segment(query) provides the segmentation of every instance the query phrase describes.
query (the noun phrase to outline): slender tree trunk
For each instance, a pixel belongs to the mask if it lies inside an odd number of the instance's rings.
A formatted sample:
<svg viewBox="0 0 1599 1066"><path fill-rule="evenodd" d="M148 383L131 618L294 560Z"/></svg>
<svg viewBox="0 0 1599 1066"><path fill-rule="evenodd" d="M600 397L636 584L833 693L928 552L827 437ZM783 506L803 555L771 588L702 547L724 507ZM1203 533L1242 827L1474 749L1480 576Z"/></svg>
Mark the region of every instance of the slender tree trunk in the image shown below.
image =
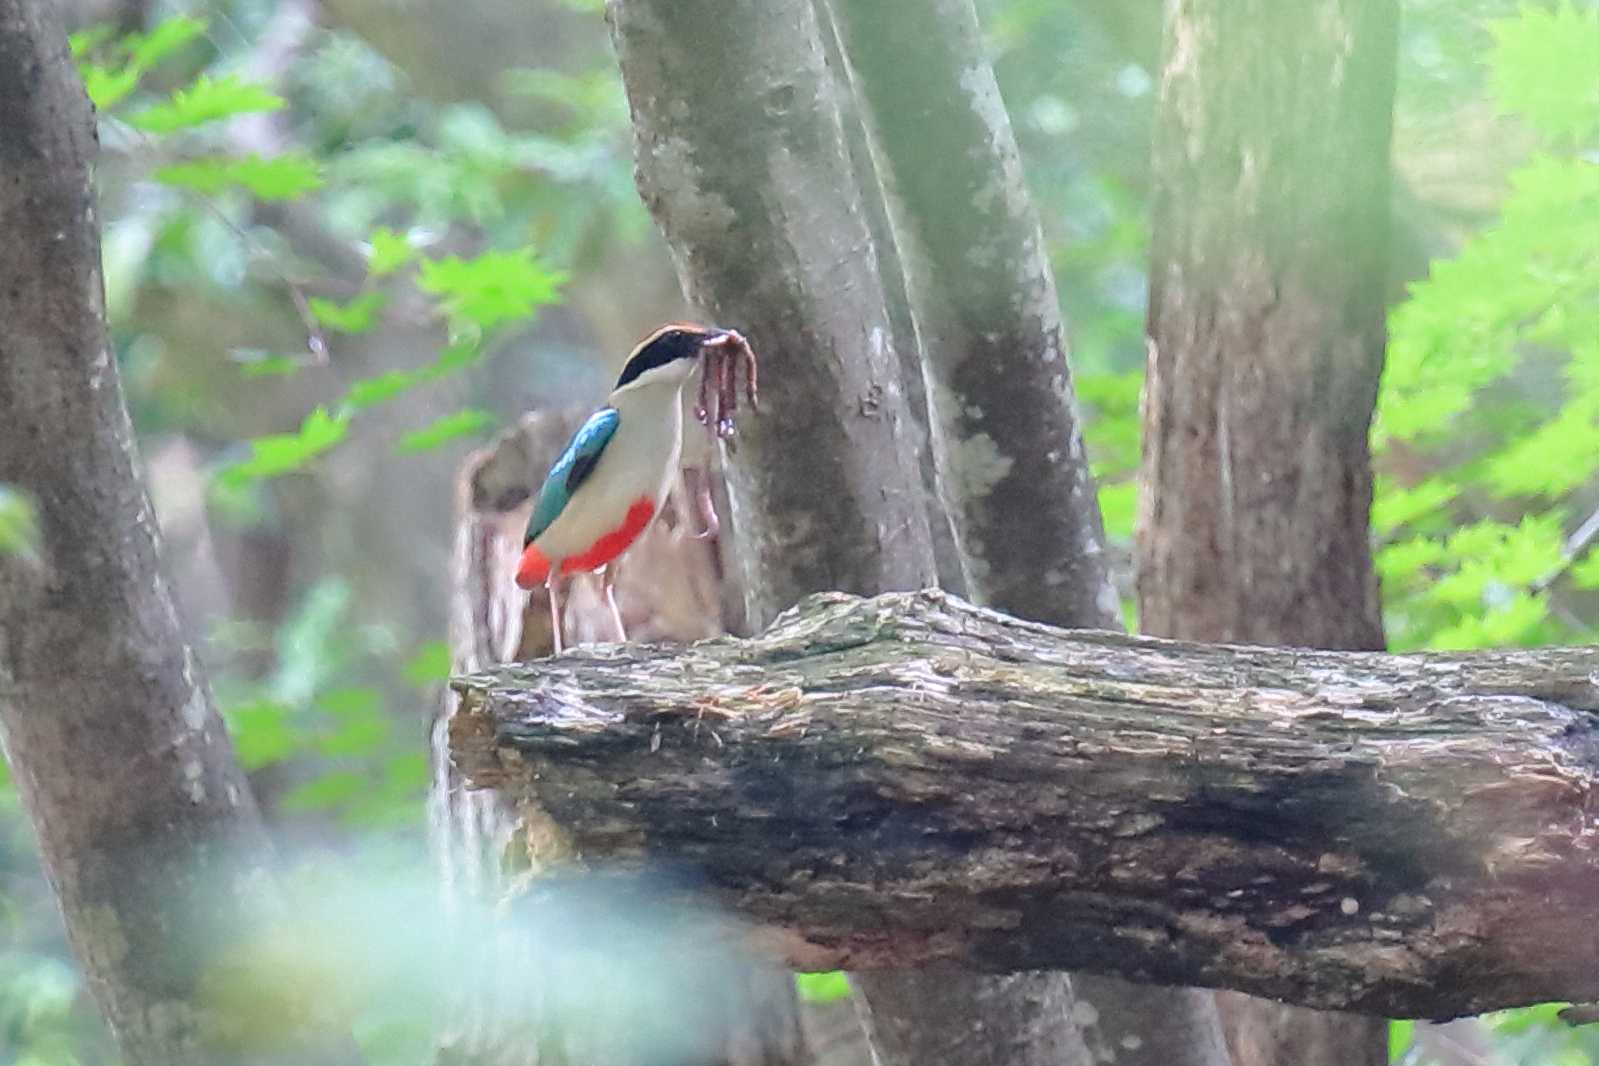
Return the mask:
<svg viewBox="0 0 1599 1066"><path fill-rule="evenodd" d="M1107 573L1103 531L1075 412L1059 301L1015 141L970 0L828 0L866 122L920 349L940 502L954 520L958 584L970 597L1020 617L1070 626L1120 627L1119 603ZM1219 1023L1209 994L1141 988L1098 976L1018 975L1000 981L970 975L908 972L862 975L855 983L874 1007L879 1050L896 1063L1061 1063L1068 1050L1086 1062L1113 1052L1125 1066L1213 1066L1222 1060Z"/></svg>
<svg viewBox="0 0 1599 1066"><path fill-rule="evenodd" d="M633 118L640 191L671 247L686 296L711 319L746 332L761 360L762 413L741 418L737 460L729 471L733 540L729 569L744 592L749 626L760 628L807 592L830 589L867 593L932 584L937 578L913 421L906 408L888 309L822 38L810 0L612 0L608 9Z"/></svg>
<svg viewBox="0 0 1599 1066"><path fill-rule="evenodd" d="M1140 617L1147 633L1195 640L1285 644L1340 649L1379 649L1384 642L1367 535L1371 485L1367 435L1381 366L1389 242L1389 149L1396 60L1397 10L1392 0L1179 0L1169 8L1154 161L1154 228L1139 579ZM1380 1020L1311 1012L1228 994L1220 998L1235 1066L1339 1066L1386 1062L1385 1025Z"/></svg>
<svg viewBox="0 0 1599 1066"><path fill-rule="evenodd" d="M243 1061L350 1062L356 1057L342 1038L321 1036L310 1014L256 993L250 1011L273 1015L273 1048L243 1047L233 1041L261 1019L240 1017L217 996L221 952L270 907L267 839L201 670L185 640L161 566L158 532L136 459L115 359L105 334L99 240L90 174L95 148L92 114L68 54L55 5L45 0L0 0L0 285L0 481L17 485L37 503L41 542L35 556L0 556L0 716L8 759L34 824L72 944L128 1063L167 1066Z"/></svg>

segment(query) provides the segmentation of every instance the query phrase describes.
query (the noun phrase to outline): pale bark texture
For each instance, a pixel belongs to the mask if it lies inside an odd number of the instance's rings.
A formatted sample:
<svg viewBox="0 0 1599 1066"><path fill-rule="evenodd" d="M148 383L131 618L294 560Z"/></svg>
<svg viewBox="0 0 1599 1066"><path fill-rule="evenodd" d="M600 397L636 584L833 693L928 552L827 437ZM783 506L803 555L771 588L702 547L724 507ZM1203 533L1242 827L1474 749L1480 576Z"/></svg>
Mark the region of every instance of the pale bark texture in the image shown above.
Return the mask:
<svg viewBox="0 0 1599 1066"><path fill-rule="evenodd" d="M874 177L879 179L921 358L911 372L922 377L936 478L934 504L954 521L956 573L940 559L943 586L1023 618L1071 626L1119 627L1119 601L1108 577L1102 525L1074 408L1059 299L1015 140L970 0L829 0L848 74L869 131ZM990 981L967 974L863 974L855 984L876 1007L879 1052L893 1063L1014 1064L1116 1059L1126 1066L1221 1066L1220 1025L1209 995L1141 988L1096 977L1037 974Z"/></svg>
<svg viewBox="0 0 1599 1066"><path fill-rule="evenodd" d="M1389 237L1389 159L1398 15L1393 0L1181 0L1169 9L1154 164L1153 249L1138 584L1142 627L1148 633L1185 639L1357 649L1381 648L1383 639L1368 533L1371 477L1367 438L1382 358ZM1379 1020L1319 1014L1224 995L1220 1001L1235 1066L1338 1066L1386 1063L1385 1025Z"/></svg>
<svg viewBox="0 0 1599 1066"><path fill-rule="evenodd" d="M549 654L553 646L545 593L522 594L512 580L533 491L586 412L573 410L532 414L466 462L458 488L450 624L454 671L464 674ZM528 958L537 954L515 922L505 924L502 936L466 943L475 982L459 992L449 1012L452 1028L441 1035L440 1062L478 1066L579 1066L600 1061L612 1066L657 1062L620 1023L608 1026L602 1021L616 1005L596 1002L578 1016L589 1024L557 1025L558 1011L527 987ZM528 872L560 872L529 843L543 832L548 819L538 802L465 787L445 744L459 702L451 691L435 724L429 824L451 914L468 913L526 893ZM674 516L651 527L618 566L617 597L631 636L647 641L686 642L722 634L714 544L687 537ZM811 1061L788 969L761 963L749 965L741 987L701 987L705 1001L695 1013L708 1054L697 1066L788 1066ZM565 632L569 644L613 640L612 621L593 581L579 578L568 585ZM843 1007L804 1019L816 1029L855 1023Z"/></svg>
<svg viewBox="0 0 1599 1066"><path fill-rule="evenodd" d="M906 411L887 308L822 39L810 0L611 0L608 10L633 119L639 190L671 247L686 296L709 320L745 331L761 360L762 414L741 417L737 461L730 465L731 571L744 595L749 624L758 628L806 593L826 589L868 592L925 585L937 579L913 423Z"/></svg>
<svg viewBox="0 0 1599 1066"><path fill-rule="evenodd" d="M1025 618L1074 625L1118 625L1119 604L1107 577L1103 533L1075 413L1058 296L1005 107L985 53L972 0L829 0L853 82L868 119L920 342L933 437L973 599Z"/></svg>
<svg viewBox="0 0 1599 1066"><path fill-rule="evenodd" d="M807 600L758 639L705 641L690 648L610 647L456 680L463 704L451 727L452 752L468 781L539 803L552 819L545 845L619 868L661 863L758 924L757 939L798 967L866 969L947 963L1004 973L1049 967L1100 970L1143 981L1230 987L1313 1006L1401 1016L1444 1016L1536 1001L1599 997L1591 898L1599 836L1589 815L1599 769L1599 652L1588 648L1409 656L1183 643L1029 624L931 591L864 599L828 593Z"/></svg>
<svg viewBox="0 0 1599 1066"><path fill-rule="evenodd" d="M356 1058L341 1038L318 1035L315 1019L259 989L248 1009L275 1015L270 1048L235 1043L261 1020L228 1011L221 989L220 955L268 906L267 843L246 779L235 761L202 672L187 645L160 562L159 535L134 452L133 437L104 323L99 238L90 175L96 146L91 110L73 66L54 3L0 0L0 276L0 480L29 493L39 509L40 543L34 556L0 556L0 717L8 760L33 823L74 950L128 1064L169 1065L280 1061L335 1064Z"/></svg>

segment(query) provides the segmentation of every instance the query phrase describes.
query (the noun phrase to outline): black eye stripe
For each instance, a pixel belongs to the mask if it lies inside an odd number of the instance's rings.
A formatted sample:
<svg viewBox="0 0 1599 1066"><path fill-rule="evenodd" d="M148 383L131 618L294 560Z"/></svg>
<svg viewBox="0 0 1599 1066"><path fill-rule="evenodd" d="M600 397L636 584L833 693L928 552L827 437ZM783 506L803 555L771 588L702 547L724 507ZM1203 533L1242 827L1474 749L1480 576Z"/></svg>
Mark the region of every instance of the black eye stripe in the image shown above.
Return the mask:
<svg viewBox="0 0 1599 1066"><path fill-rule="evenodd" d="M624 367L615 387L620 388L635 380L649 370L664 366L678 359L697 357L700 353L702 334L679 329L670 329L653 338L634 352Z"/></svg>

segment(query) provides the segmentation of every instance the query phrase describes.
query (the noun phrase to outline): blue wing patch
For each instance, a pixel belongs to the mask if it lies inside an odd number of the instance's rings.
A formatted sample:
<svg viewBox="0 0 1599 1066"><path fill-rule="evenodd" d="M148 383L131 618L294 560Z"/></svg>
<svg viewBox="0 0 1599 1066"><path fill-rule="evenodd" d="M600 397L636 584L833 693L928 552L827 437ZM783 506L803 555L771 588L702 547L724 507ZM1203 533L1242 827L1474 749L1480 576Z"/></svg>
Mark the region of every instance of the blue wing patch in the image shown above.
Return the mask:
<svg viewBox="0 0 1599 1066"><path fill-rule="evenodd" d="M591 416L574 435L552 468L540 490L527 529L525 543L531 543L553 523L568 503L572 495L590 475L620 422L619 412L612 408L605 408Z"/></svg>

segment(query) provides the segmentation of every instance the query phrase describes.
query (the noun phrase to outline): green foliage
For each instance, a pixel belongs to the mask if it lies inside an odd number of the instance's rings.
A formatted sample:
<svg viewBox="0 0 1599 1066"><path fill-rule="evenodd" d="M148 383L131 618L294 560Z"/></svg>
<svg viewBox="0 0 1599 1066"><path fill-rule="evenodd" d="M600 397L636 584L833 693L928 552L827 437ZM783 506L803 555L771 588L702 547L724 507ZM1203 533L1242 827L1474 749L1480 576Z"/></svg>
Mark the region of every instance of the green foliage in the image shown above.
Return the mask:
<svg viewBox="0 0 1599 1066"><path fill-rule="evenodd" d="M157 168L152 175L158 182L207 194L216 194L232 187L241 187L261 201L292 200L323 185L318 165L302 153L289 153L266 160L252 153L242 157L211 157Z"/></svg>
<svg viewBox="0 0 1599 1066"><path fill-rule="evenodd" d="M28 557L36 557L40 544L40 535L34 501L25 492L0 483L0 553Z"/></svg>
<svg viewBox="0 0 1599 1066"><path fill-rule="evenodd" d="M204 21L180 16L166 20L146 34L131 34L115 41L115 28L108 25L95 26L71 35L70 45L91 102L102 111L112 109L135 90L143 76L157 64L203 34L206 28Z"/></svg>
<svg viewBox="0 0 1599 1066"><path fill-rule="evenodd" d="M135 128L151 134L167 134L243 114L275 111L285 106L283 98L256 84L252 84L230 74L215 78L203 74L187 87L176 90L166 99L125 117L125 121Z"/></svg>
<svg viewBox="0 0 1599 1066"><path fill-rule="evenodd" d="M1599 9L1563 0L1551 8L1528 5L1515 17L1492 22L1494 49L1491 64L1493 91L1503 109L1519 115L1546 138L1562 143L1580 143L1599 130L1599 39Z"/></svg>
<svg viewBox="0 0 1599 1066"><path fill-rule="evenodd" d="M458 321L489 330L508 322L532 318L539 307L555 302L564 276L539 264L529 248L510 252L489 251L466 261L454 255L421 263L419 284L422 289L440 298L442 307Z"/></svg>
<svg viewBox="0 0 1599 1066"><path fill-rule="evenodd" d="M331 416L324 407L316 407L295 432L262 437L249 441L249 457L225 468L219 475L219 479L227 488L237 488L252 480L279 476L302 469L312 460L330 450L344 439L349 429L350 417L346 412Z"/></svg>
<svg viewBox="0 0 1599 1066"><path fill-rule="evenodd" d="M1567 6L1525 8L1515 17L1494 22L1490 82L1501 106L1520 115L1553 142L1514 172L1498 220L1466 241L1456 256L1437 262L1390 317L1390 340L1374 435L1379 468L1406 471L1380 477L1373 513L1390 640L1395 647L1464 648L1537 643L1570 638L1575 614L1552 615L1549 582L1563 572L1567 513L1599 472L1599 358L1593 338L1599 321L1599 263L1591 252L1599 243L1599 170L1575 148L1599 127L1599 77L1589 51L1599 39L1599 12Z"/></svg>
<svg viewBox="0 0 1599 1066"><path fill-rule="evenodd" d="M360 334L368 331L376 324L378 313L388 304L388 298L384 293L375 290L365 292L342 304L325 298L313 297L308 300L308 309L319 323L331 329L350 334Z"/></svg>
<svg viewBox="0 0 1599 1066"><path fill-rule="evenodd" d="M491 412L478 409L465 409L439 418L429 425L404 436L398 446L401 452L412 454L435 449L458 439L481 434L494 425L496 418Z"/></svg>
<svg viewBox="0 0 1599 1066"><path fill-rule="evenodd" d="M796 973L794 976L796 991L800 999L808 1002L819 1003L837 1002L849 998L851 991L846 974L840 971L815 973Z"/></svg>

